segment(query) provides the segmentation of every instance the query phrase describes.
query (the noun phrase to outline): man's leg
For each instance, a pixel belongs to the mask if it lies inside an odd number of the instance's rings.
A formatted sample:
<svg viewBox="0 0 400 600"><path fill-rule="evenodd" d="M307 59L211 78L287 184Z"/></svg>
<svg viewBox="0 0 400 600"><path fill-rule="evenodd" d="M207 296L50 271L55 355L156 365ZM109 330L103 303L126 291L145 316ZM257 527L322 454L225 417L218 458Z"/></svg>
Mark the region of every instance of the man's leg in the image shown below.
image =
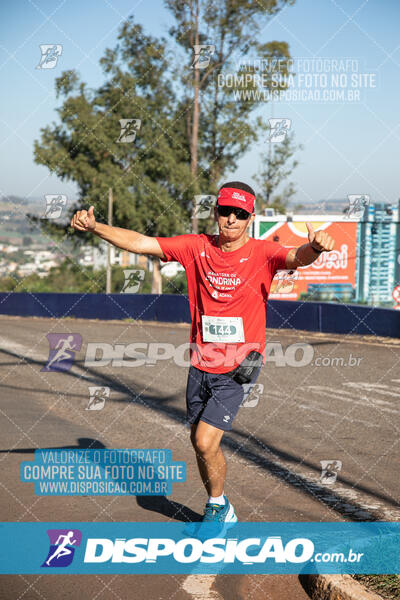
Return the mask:
<svg viewBox="0 0 400 600"><path fill-rule="evenodd" d="M223 494L226 471L226 461L220 446L220 442L225 431L220 429L200 420L197 424L191 424L191 440L196 453L196 457L201 478L209 496L218 497Z"/></svg>

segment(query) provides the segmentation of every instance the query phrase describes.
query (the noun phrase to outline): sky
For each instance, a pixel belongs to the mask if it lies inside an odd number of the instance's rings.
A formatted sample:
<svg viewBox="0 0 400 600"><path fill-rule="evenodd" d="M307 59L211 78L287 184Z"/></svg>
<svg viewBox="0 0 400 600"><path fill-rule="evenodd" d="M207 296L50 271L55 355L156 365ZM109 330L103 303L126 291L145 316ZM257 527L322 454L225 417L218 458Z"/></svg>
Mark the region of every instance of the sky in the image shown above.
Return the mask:
<svg viewBox="0 0 400 600"><path fill-rule="evenodd" d="M328 65L341 59L354 59L346 72L345 101L316 102L311 100L261 103L256 113L266 120L272 117L289 119L296 143L304 147L297 155L299 165L291 176L297 190L295 201L302 203L345 197L349 194L369 194L372 202L396 202L400 195L398 187L400 54L398 27L400 20L400 2L393 0L297 0L293 6L287 6L266 23L258 37L259 42L287 41L291 54L303 76L302 89L315 95L316 88L321 89L321 76L314 77L315 87L306 88L305 70L312 65L311 59L329 59ZM46 167L34 164L33 141L40 138L40 129L59 120L55 109L62 103L55 95L54 82L63 70L75 68L89 87L95 88L105 81L99 62L106 48L114 48L122 21L131 14L150 35L167 37L173 18L161 0L14 0L0 3L0 75L2 84L0 98L0 195L15 195L30 197L64 193L73 199L76 195L76 186L50 175ZM225 175L227 179L239 179L257 187L253 177L261 167L269 141L263 138L256 144L252 144L235 169ZM38 69L41 44L62 44L63 50L55 69ZM360 95L359 102L349 101L350 83L355 74L354 88ZM363 81L368 87L360 87L360 73ZM328 81L332 74L325 71Z"/></svg>

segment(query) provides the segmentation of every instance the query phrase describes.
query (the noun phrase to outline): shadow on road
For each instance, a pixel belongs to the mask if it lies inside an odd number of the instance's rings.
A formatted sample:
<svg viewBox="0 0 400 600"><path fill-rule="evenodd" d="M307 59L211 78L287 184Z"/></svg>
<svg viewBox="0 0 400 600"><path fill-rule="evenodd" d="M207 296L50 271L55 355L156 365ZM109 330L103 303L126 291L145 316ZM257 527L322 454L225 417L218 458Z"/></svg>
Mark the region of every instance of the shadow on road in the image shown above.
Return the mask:
<svg viewBox="0 0 400 600"><path fill-rule="evenodd" d="M203 516L180 503L169 500L166 496L137 496L137 503L143 509L162 514L167 517L175 519L179 521L189 522L200 521Z"/></svg>
<svg viewBox="0 0 400 600"><path fill-rule="evenodd" d="M40 448L41 450L59 450L82 449L103 449L107 447L101 442L92 438L78 438L77 440L78 444L74 445L48 447ZM23 454L34 453L38 448L19 448L10 450L4 449L0 450L0 453L5 453L16 454L20 453Z"/></svg>
<svg viewBox="0 0 400 600"><path fill-rule="evenodd" d="M368 513L362 505L339 494L326 486L314 482L267 457L264 452L269 452L276 457L294 464L302 464L319 473L321 468L309 462L300 460L298 456L269 445L267 441L253 437L235 428L223 437L221 446L229 448L245 459L263 469L281 481L296 488L301 493L319 501L330 509L341 515L354 521L381 520L378 516ZM134 390L132 383L128 385L113 377L89 367L84 367L83 361L77 361L73 364L84 371L85 381L90 380L99 385L108 386L125 397L118 399L109 399L109 402L124 402L139 403L181 424L185 423L185 414L183 410L167 404L170 400L178 400L176 393L164 397L144 395ZM137 501L144 509L162 513L166 516L173 516L176 511L171 501L157 497L137 497ZM399 504L392 498L361 485L355 485L352 481L342 477L338 477L338 481L367 494L371 497L382 500L394 507L399 508ZM2 350L2 352L29 364L43 365L43 362L30 359L11 351ZM190 521L198 514L181 505L177 505L182 514L190 516ZM74 378L82 378L76 372L68 371L62 375ZM313 345L336 343L329 341L325 342L321 341ZM87 446L67 446L70 448ZM11 452L24 452L19 449ZM101 444L95 440L91 441Z"/></svg>

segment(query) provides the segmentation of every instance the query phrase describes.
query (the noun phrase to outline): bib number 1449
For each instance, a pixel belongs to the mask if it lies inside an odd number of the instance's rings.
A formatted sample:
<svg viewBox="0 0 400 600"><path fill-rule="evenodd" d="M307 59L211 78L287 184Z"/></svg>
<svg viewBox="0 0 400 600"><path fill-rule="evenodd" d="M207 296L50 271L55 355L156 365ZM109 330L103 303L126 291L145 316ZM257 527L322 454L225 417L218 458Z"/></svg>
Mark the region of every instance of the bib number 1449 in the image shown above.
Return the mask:
<svg viewBox="0 0 400 600"><path fill-rule="evenodd" d="M244 337L243 322L241 317L219 317L202 315L202 334L204 342L219 342L232 343L243 342L245 341Z"/></svg>

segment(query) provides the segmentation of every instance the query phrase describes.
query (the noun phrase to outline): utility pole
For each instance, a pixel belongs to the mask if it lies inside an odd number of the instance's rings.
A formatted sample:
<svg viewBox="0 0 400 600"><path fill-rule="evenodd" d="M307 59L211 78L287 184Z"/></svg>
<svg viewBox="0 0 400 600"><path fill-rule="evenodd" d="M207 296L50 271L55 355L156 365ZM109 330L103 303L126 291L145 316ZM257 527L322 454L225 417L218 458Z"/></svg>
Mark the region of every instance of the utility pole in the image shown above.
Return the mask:
<svg viewBox="0 0 400 600"><path fill-rule="evenodd" d="M106 280L106 294L110 294L111 292L111 244L108 244L107 251L107 257ZM109 188L108 203L108 225L112 227L113 203L113 195L112 188Z"/></svg>
<svg viewBox="0 0 400 600"><path fill-rule="evenodd" d="M270 201L271 191L271 171L272 149L272 144L271 137L272 133L270 128L269 144L268 153L268 189L266 201L266 206L268 206ZM275 118L274 117L274 110L273 97L271 100L271 119ZM265 210L264 209L264 214L266 214Z"/></svg>

